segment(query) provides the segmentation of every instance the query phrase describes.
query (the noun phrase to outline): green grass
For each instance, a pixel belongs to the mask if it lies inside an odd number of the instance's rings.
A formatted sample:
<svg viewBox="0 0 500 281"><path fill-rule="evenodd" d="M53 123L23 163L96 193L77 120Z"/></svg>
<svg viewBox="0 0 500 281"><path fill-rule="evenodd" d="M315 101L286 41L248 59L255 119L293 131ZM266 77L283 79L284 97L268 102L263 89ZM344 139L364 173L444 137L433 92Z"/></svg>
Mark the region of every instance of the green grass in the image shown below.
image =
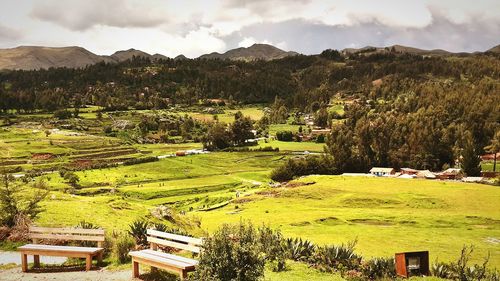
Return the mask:
<svg viewBox="0 0 500 281"><path fill-rule="evenodd" d="M294 133L298 132L300 125L282 124L271 124L269 127L269 134L275 136L277 131L290 131ZM302 126L304 130L308 127L304 125Z"/></svg>
<svg viewBox="0 0 500 281"><path fill-rule="evenodd" d="M270 147L276 148L276 147L280 149L280 151L289 152L302 152L306 151L313 152L323 152L324 150L324 143L307 142L286 142L275 140L271 140L266 142L264 141L259 142L259 147L267 147L272 146Z"/></svg>
<svg viewBox="0 0 500 281"><path fill-rule="evenodd" d="M303 187L274 189L262 195L255 195L248 197L248 203L240 204L239 213L234 214L227 212L234 208L234 204L206 213L199 213L203 227L211 231L222 222L236 222L247 219L257 224L264 223L280 229L288 236L299 236L320 244L340 243L358 239L358 251L365 256L391 256L398 251L429 250L431 254L431 260L439 259L448 261L457 258L463 245L473 244L476 248L475 261L479 261L490 253L492 265L500 267L500 247L487 239L500 237L500 210L497 205L500 200L500 188L483 185L421 180L385 179L360 178L336 176L311 176L304 180L317 182Z"/></svg>
<svg viewBox="0 0 500 281"><path fill-rule="evenodd" d="M493 171L494 164L493 161L482 161L481 164L481 170L484 171ZM498 172L500 169L500 158L497 162L496 171Z"/></svg>
<svg viewBox="0 0 500 281"><path fill-rule="evenodd" d="M243 115L249 117L255 121L259 120L264 114L261 107L245 107L240 109L228 109L224 110L224 113L220 114L216 114L219 121L226 123L232 123L234 120L234 116L236 112L241 111ZM179 112L178 114L182 115L187 114L195 119L203 121L213 121L213 114L211 114L200 112Z"/></svg>

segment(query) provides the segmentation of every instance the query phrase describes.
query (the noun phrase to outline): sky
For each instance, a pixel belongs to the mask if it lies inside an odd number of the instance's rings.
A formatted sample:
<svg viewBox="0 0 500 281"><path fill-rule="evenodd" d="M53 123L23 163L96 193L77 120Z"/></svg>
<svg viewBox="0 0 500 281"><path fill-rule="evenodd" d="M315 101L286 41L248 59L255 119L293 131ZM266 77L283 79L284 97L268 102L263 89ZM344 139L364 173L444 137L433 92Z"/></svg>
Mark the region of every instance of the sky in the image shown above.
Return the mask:
<svg viewBox="0 0 500 281"><path fill-rule="evenodd" d="M0 48L10 48L22 45L50 46L54 47L69 46L81 46L99 55L109 55L119 50L134 48L153 54L158 53L172 57L183 54L189 57L196 57L206 53L222 52L239 47L248 47L255 43L267 43L288 51L295 51L305 54L316 54L325 49L357 48L367 46L383 47L397 44L426 49L443 49L456 52L484 51L500 43L500 0L268 0L201 0L197 1L151 0L0 0Z"/></svg>

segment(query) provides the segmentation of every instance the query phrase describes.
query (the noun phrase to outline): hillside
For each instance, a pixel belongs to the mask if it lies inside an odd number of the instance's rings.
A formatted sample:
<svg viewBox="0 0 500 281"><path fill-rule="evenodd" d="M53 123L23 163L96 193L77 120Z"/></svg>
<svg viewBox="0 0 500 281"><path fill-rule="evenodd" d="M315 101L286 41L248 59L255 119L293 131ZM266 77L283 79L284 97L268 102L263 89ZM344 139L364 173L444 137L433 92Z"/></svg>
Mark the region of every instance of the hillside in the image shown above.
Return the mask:
<svg viewBox="0 0 500 281"><path fill-rule="evenodd" d="M257 59L267 60L271 60L283 58L289 56L293 56L299 54L295 52L288 52L267 44L255 44L247 48L242 47L230 50L222 54L215 52L208 54L203 55L198 58L205 59L225 59L246 61L259 60Z"/></svg>
<svg viewBox="0 0 500 281"><path fill-rule="evenodd" d="M111 55L111 59L112 58L117 61L124 61L130 59L132 59L134 56L137 57L152 58L153 56L145 52L131 48L131 49L126 50L118 51Z"/></svg>
<svg viewBox="0 0 500 281"><path fill-rule="evenodd" d="M486 52L499 53L500 53L500 45L498 45L492 48L487 50Z"/></svg>
<svg viewBox="0 0 500 281"><path fill-rule="evenodd" d="M361 48L347 48L342 50L343 54L365 53L369 54L378 53L388 53L392 52L401 53L406 53L418 55L449 55L453 53L440 49L426 50L407 46L399 45L391 45L393 46L382 47L378 47L368 46Z"/></svg>
<svg viewBox="0 0 500 281"><path fill-rule="evenodd" d="M50 47L28 46L21 46L16 48L6 49L0 49L0 69L19 69L26 70L56 67L67 67L72 68L81 67L94 64L103 61L110 62L114 60L112 58L97 55L81 47L71 46L73 47Z"/></svg>

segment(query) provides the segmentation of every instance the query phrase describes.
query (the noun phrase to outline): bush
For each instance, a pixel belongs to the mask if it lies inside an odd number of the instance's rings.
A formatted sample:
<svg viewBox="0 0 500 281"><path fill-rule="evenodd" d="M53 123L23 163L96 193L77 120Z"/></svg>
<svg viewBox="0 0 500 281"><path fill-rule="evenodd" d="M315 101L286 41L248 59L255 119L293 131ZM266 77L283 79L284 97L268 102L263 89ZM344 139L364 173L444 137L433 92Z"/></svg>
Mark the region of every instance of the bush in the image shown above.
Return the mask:
<svg viewBox="0 0 500 281"><path fill-rule="evenodd" d="M123 165L127 166L128 165L132 165L144 163L159 161L159 159L155 156L149 156L151 157L134 158L126 160L123 163Z"/></svg>
<svg viewBox="0 0 500 281"><path fill-rule="evenodd" d="M54 112L54 117L58 119L68 119L72 117L72 113L70 111L66 110L58 110Z"/></svg>
<svg viewBox="0 0 500 281"><path fill-rule="evenodd" d="M354 253L354 248L358 241L353 241L346 244L336 245L330 245L318 247L314 255L313 259L313 263L319 270L327 272L342 271L340 272L356 269L360 267L361 257Z"/></svg>
<svg viewBox="0 0 500 281"><path fill-rule="evenodd" d="M112 253L113 259L119 263L119 264L123 264L129 262L131 257L127 254L135 247L134 239L127 234L125 233L115 233L113 234L112 245Z"/></svg>
<svg viewBox="0 0 500 281"><path fill-rule="evenodd" d="M290 131L278 131L276 134L277 139L280 141L293 141L293 133Z"/></svg>
<svg viewBox="0 0 500 281"><path fill-rule="evenodd" d="M145 247L148 245L147 238L147 230L149 226L149 225L148 221L139 219L139 220L134 221L133 223L129 225L129 229L128 233L134 238L137 245L140 246Z"/></svg>
<svg viewBox="0 0 500 281"><path fill-rule="evenodd" d="M241 223L235 226L226 224L222 225L211 237L204 240L203 249L201 253L198 266L195 272L195 280L212 281L250 281L259 280L263 277L265 260L260 250L257 233L251 224Z"/></svg>
<svg viewBox="0 0 500 281"><path fill-rule="evenodd" d="M500 280L500 273L496 270L490 270L486 267L489 261L489 256L485 259L483 263L479 265L477 264L469 265L469 260L474 250L473 246L468 247L464 246L461 251L461 254L459 258L456 262L449 263L437 262L431 266L431 271L433 275L442 278L464 281L480 280L491 281L496 281Z"/></svg>
<svg viewBox="0 0 500 281"><path fill-rule="evenodd" d="M265 254L266 261L270 262L273 271L278 272L286 270L286 251L284 243L284 239L280 231L276 231L267 226L263 226L258 229L259 237L259 244L261 248L261 252Z"/></svg>

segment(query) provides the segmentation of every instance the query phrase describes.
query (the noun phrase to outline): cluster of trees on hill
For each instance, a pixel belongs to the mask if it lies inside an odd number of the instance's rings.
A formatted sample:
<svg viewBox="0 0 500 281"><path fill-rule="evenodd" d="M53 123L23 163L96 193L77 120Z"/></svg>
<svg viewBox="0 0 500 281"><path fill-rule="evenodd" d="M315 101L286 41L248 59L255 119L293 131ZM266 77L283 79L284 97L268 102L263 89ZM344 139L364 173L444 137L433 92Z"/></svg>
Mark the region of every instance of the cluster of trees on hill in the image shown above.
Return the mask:
<svg viewBox="0 0 500 281"><path fill-rule="evenodd" d="M270 103L270 111L261 123L284 123L292 112L309 112L324 126L334 124L327 143L327 150L336 160L336 171L365 171L372 166L407 166L436 170L448 165L453 165L468 143L473 143L475 154L482 154L500 125L500 65L498 55L490 54L444 57L430 57L400 53L353 54L346 56L330 49L316 56L294 56L278 60L245 62L222 60L162 60L153 62L143 58L137 58L118 64L97 64L81 69L68 69L64 68L34 71L16 71L0 72L0 111L15 110L28 112L37 109L49 111L86 104L101 105L107 110L126 109L165 108L173 104L194 105L201 99L220 98L240 103ZM332 118L326 109L333 97L346 102L345 115ZM208 147L220 141L221 147L231 143L241 144L242 140L204 139ZM209 129L214 133L228 130L217 125Z"/></svg>

